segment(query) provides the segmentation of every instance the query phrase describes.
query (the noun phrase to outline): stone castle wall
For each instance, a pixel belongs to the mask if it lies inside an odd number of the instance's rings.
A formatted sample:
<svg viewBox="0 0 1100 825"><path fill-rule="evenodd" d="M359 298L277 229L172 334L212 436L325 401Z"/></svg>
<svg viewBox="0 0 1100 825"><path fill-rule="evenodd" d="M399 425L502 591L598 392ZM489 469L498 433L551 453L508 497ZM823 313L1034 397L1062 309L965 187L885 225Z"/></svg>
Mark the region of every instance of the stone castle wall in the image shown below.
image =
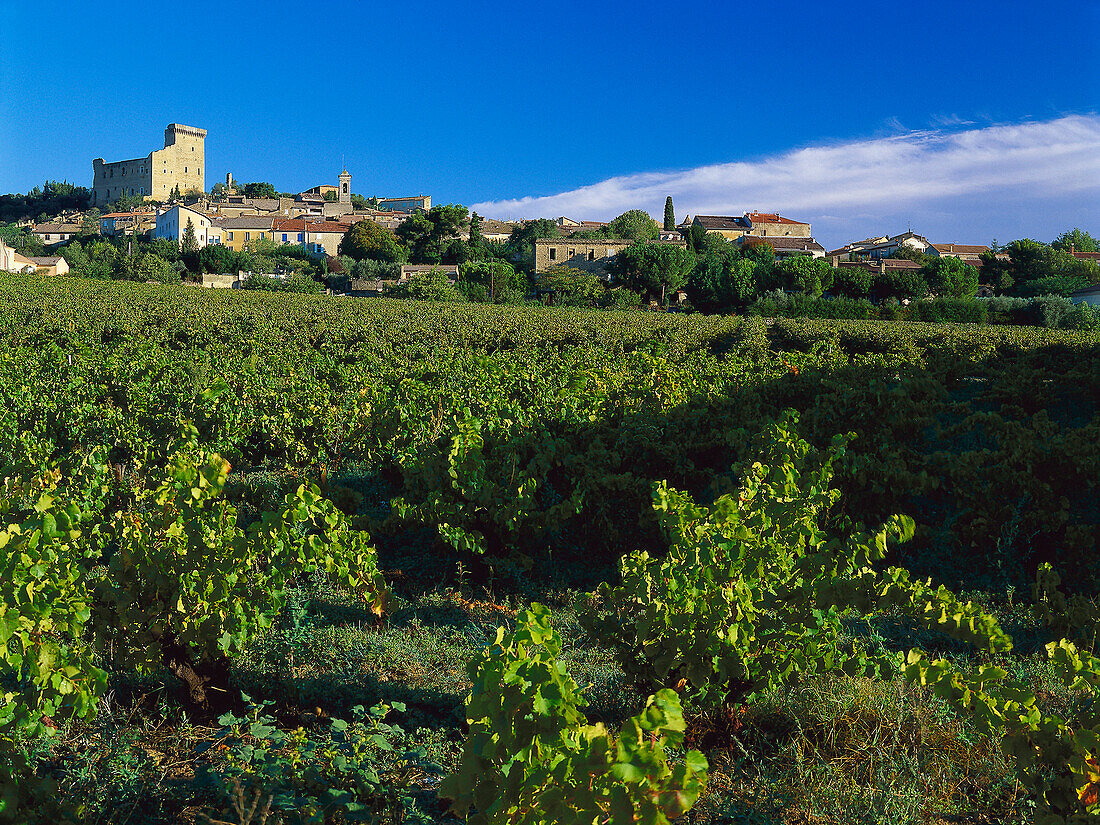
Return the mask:
<svg viewBox="0 0 1100 825"><path fill-rule="evenodd" d="M164 148L152 152L144 158L107 163L100 157L93 161L93 204L101 207L123 195L141 196L148 200L167 201L177 186L182 194L192 189L205 192L205 142L206 130L177 124L169 124L165 131Z"/></svg>

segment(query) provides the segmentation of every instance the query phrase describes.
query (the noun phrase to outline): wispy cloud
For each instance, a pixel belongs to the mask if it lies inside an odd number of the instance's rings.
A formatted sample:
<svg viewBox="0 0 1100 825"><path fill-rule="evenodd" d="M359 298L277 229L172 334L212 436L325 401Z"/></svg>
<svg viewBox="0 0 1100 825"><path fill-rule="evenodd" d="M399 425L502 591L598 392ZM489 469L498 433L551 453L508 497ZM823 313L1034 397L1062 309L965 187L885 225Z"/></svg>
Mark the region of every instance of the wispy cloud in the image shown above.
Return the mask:
<svg viewBox="0 0 1100 825"><path fill-rule="evenodd" d="M799 149L752 161L725 163L672 172L645 172L612 178L555 195L472 204L478 213L499 218L569 216L606 219L634 207L659 215L666 196L673 195L678 214L738 214L755 208L822 222L821 228L838 239L897 229L876 222L930 220L939 227L955 227L954 241L960 232L1002 231L1001 238L1040 234L1016 225L1027 220L1028 204L1042 203L1047 217L1064 202L1066 214L1052 217L1061 228L1100 219L1100 115L1071 115L1052 120L964 129L947 127Z"/></svg>

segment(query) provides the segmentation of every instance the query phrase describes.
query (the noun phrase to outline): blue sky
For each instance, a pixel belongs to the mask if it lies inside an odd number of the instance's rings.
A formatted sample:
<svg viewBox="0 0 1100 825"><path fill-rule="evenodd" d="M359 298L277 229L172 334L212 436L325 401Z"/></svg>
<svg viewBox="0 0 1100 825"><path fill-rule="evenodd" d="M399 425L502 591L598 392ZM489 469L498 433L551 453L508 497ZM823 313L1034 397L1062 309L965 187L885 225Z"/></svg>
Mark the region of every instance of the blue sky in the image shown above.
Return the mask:
<svg viewBox="0 0 1100 825"><path fill-rule="evenodd" d="M0 191L24 191L50 177L91 185L91 158L130 159L160 147L165 124L174 121L207 128L207 186L231 171L238 180L268 180L287 192L334 180L345 158L357 193L384 195L431 194L437 203L477 204L484 213L503 218L563 214L606 219L634 205L660 212L662 186L675 196L678 212L772 210L811 221L826 246L911 225L936 240L982 242L1028 235L1045 239L1071 224L1100 232L1100 130L1100 2L748 3L560 2L554 4L405 2L194 2L186 12L152 3L54 3L46 20L39 6L19 0L0 0L0 31L27 33L25 50L6 49L0 73Z"/></svg>

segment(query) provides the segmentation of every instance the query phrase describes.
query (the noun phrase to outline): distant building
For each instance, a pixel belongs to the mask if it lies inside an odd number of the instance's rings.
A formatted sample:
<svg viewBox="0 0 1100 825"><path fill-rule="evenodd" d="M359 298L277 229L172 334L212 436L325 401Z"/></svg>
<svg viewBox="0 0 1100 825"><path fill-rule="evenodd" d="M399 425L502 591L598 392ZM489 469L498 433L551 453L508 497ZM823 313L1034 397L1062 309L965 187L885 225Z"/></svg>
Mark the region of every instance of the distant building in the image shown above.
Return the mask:
<svg viewBox="0 0 1100 825"><path fill-rule="evenodd" d="M458 265L436 264L419 265L413 264L405 264L401 266L400 279L401 282L406 281L414 276L429 274L434 271L440 272L446 276L453 282L458 280L459 274L459 269Z"/></svg>
<svg viewBox="0 0 1100 825"><path fill-rule="evenodd" d="M873 261L869 260L851 261L842 260L839 256L834 255L830 258L833 268L861 268L878 275L884 275L888 272L895 272L905 270L918 270L922 268L921 264L915 261L903 258L880 258Z"/></svg>
<svg viewBox="0 0 1100 825"><path fill-rule="evenodd" d="M486 241L495 242L506 242L510 236L512 231L516 224L494 220L495 219L483 218L479 227L481 235Z"/></svg>
<svg viewBox="0 0 1100 825"><path fill-rule="evenodd" d="M1072 256L1080 260L1092 261L1096 263L1100 264L1100 252L1084 252L1075 250L1074 246L1071 244L1069 252Z"/></svg>
<svg viewBox="0 0 1100 825"><path fill-rule="evenodd" d="M222 238L221 243L235 251L241 251L249 247L251 243L262 238L270 239L274 237L276 243L281 242L273 234L274 225L281 219L271 216L243 216L239 217L223 217L218 219L218 224L221 229ZM301 242L301 237L296 240L289 241L292 243Z"/></svg>
<svg viewBox="0 0 1100 825"><path fill-rule="evenodd" d="M910 231L893 236L883 236L850 243L841 248L827 253L830 257L837 256L842 260L854 261L863 260L875 260L888 257L895 254L903 245L917 252L927 253L930 245L925 237L918 235Z"/></svg>
<svg viewBox="0 0 1100 825"><path fill-rule="evenodd" d="M606 239L595 240L567 238L539 239L534 242L535 274L541 274L551 269L560 268L592 273L603 277L607 277L607 267L615 256L635 242L628 239ZM669 242L679 246L687 246L683 240Z"/></svg>
<svg viewBox="0 0 1100 825"><path fill-rule="evenodd" d="M47 257L32 257L28 259L34 264L36 273L52 276L64 275L68 273L70 268L65 258L58 256L49 256Z"/></svg>
<svg viewBox="0 0 1100 825"><path fill-rule="evenodd" d="M767 213L751 212L741 216L727 216L697 215L692 223L701 227L708 233L718 234L731 241L746 236L767 237L794 237L811 238L811 225L807 222L796 221L782 216L777 213Z"/></svg>
<svg viewBox="0 0 1100 825"><path fill-rule="evenodd" d="M383 198L378 200L378 209L384 211L393 211L414 212L418 210L425 211L430 211L432 204L431 196L423 195L416 196L397 198Z"/></svg>
<svg viewBox="0 0 1100 825"><path fill-rule="evenodd" d="M23 255L15 250L0 239L0 271L14 273L33 272L38 267L33 260Z"/></svg>
<svg viewBox="0 0 1100 825"><path fill-rule="evenodd" d="M206 130L171 122L165 129L164 148L137 159L107 163L101 158L93 159L93 181L92 204L102 206L122 196L136 196L165 202L177 188L182 193L192 190L205 192L205 144Z"/></svg>
<svg viewBox="0 0 1100 825"><path fill-rule="evenodd" d="M37 225L32 229L32 234L39 238L46 247L54 246L66 241L80 233L82 228L79 224L64 222L50 222Z"/></svg>
<svg viewBox="0 0 1100 825"><path fill-rule="evenodd" d="M556 224L562 229L565 234L570 235L576 232L602 229L608 226L608 222L577 220L563 216L554 219Z"/></svg>
<svg viewBox="0 0 1100 825"><path fill-rule="evenodd" d="M196 242L200 248L213 243L219 243L223 230L213 224L213 219L205 214L181 205L175 205L157 214L154 237L160 239L168 239L178 244L182 243L188 222L190 222L194 231Z"/></svg>
<svg viewBox="0 0 1100 825"><path fill-rule="evenodd" d="M991 252L990 247L982 245L938 244L931 244L926 253L934 257L949 258L957 258L970 265L977 267L981 267L981 254Z"/></svg>
<svg viewBox="0 0 1100 825"><path fill-rule="evenodd" d="M99 220L100 234L109 237L129 235L140 235L154 230L156 223L156 211L138 211L110 213L101 216Z"/></svg>
<svg viewBox="0 0 1100 825"><path fill-rule="evenodd" d="M277 221L270 232L277 243L283 243L283 235L287 236L286 243L301 243L308 252L315 255L337 256L340 242L351 224L320 220L311 221L301 218Z"/></svg>
<svg viewBox="0 0 1100 825"><path fill-rule="evenodd" d="M807 256L815 258L825 258L825 249L811 237L769 237L757 239L753 236L744 236L739 239L741 246L746 246L753 242L760 243L765 243L773 247L776 260L800 256Z"/></svg>

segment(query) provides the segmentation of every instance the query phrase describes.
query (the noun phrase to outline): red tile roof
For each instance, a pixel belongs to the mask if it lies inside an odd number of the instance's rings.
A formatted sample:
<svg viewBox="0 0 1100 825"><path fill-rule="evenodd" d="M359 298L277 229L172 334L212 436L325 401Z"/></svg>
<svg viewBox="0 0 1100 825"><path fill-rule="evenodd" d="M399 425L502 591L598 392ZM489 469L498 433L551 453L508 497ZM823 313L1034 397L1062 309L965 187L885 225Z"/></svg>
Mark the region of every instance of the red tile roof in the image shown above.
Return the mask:
<svg viewBox="0 0 1100 825"><path fill-rule="evenodd" d="M782 217L776 213L766 213L750 212L745 217L753 223L770 223L783 224L802 225L806 222L797 221L787 218Z"/></svg>
<svg viewBox="0 0 1100 825"><path fill-rule="evenodd" d="M955 254L978 255L991 250L988 246L980 245L946 244L930 244L934 249L941 254Z"/></svg>

